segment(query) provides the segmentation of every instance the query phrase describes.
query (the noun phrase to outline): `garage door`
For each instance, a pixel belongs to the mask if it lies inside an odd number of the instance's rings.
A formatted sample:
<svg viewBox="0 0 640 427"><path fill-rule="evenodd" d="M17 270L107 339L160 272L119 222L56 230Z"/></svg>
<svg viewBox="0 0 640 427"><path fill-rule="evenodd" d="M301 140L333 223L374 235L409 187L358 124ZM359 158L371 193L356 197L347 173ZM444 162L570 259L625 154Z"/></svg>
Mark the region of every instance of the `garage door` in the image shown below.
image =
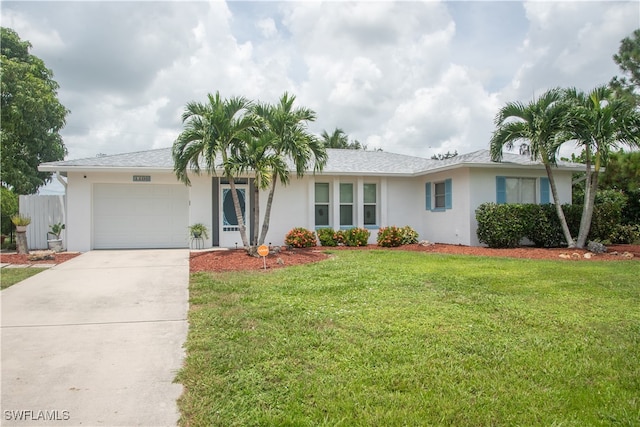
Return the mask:
<svg viewBox="0 0 640 427"><path fill-rule="evenodd" d="M187 187L183 185L131 184L95 184L93 190L93 245L95 249L140 248L176 248L188 246L188 214L189 204Z"/></svg>

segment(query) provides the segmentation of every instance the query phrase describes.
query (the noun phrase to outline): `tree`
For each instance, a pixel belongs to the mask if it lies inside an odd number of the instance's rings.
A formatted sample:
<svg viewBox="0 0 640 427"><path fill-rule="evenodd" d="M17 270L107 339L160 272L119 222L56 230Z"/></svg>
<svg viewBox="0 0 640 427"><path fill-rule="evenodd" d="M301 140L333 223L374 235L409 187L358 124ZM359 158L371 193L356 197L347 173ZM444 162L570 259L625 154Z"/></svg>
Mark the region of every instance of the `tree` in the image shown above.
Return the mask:
<svg viewBox="0 0 640 427"><path fill-rule="evenodd" d="M237 163L230 161L230 154L236 154L242 152L247 133L253 131L258 124L257 117L249 113L252 103L244 97L221 98L219 92L214 95L208 94L208 103L191 102L186 105L182 118L184 129L173 144L172 152L174 163L174 171L179 180L190 185L189 171L199 175L203 169L210 174L216 174L216 156L221 155L223 173L229 182L240 234L244 246L247 250L250 246L234 179L238 171Z"/></svg>
<svg viewBox="0 0 640 427"><path fill-rule="evenodd" d="M244 135L245 144L236 146L234 152L228 159L228 167L240 174L253 174L254 178L253 207L254 222L257 226L260 222L260 191L269 189L272 185L273 176L288 176L287 166L283 159L274 152L273 147L277 137L267 129L255 128L255 130ZM259 227L255 226L253 231L249 253L256 256L257 245L264 243L259 241Z"/></svg>
<svg viewBox="0 0 640 427"><path fill-rule="evenodd" d="M541 161L545 168L549 182L557 214L560 221L565 239L569 247L574 247L575 243L569 230L566 219L559 200L552 168L556 163L556 155L562 143L558 138L564 130L568 106L563 100L561 90L556 88L548 91L538 98L525 105L519 102L510 102L500 109L495 119L496 129L493 134L490 143L490 153L493 161L501 161L503 146L512 149L515 142L528 142L528 151L532 160Z"/></svg>
<svg viewBox="0 0 640 427"><path fill-rule="evenodd" d="M448 151L447 152L446 154L435 154L431 156L431 159L434 160L444 160L456 157L458 154L457 150L456 150L452 153Z"/></svg>
<svg viewBox="0 0 640 427"><path fill-rule="evenodd" d="M567 136L582 145L584 149L586 172L585 193L579 234L577 240L577 246L582 248L586 243L590 228L598 185L599 173L608 160L611 152L619 149L621 145L633 147L640 147L640 114L627 99L614 96L612 89L606 86L598 86L588 94L572 89L566 90L564 95L571 108L567 124Z"/></svg>
<svg viewBox="0 0 640 427"><path fill-rule="evenodd" d="M600 175L600 179L598 185L600 189L615 189L624 191L624 192L636 190L640 188L640 151L630 151L626 152L621 149L616 152L610 153L609 159L604 172Z"/></svg>
<svg viewBox="0 0 640 427"><path fill-rule="evenodd" d="M51 173L37 171L39 163L62 160L67 152L59 131L64 127L66 115L70 112L58 101L57 92L59 86L53 79L53 72L47 68L42 60L28 52L32 45L27 41L22 41L15 31L2 27L0 44L1 48L1 68L0 72L1 86L0 102L1 120L1 151L0 180L3 186L11 188L16 194L31 194L51 179Z"/></svg>
<svg viewBox="0 0 640 427"><path fill-rule="evenodd" d="M640 101L640 29L636 29L631 36L625 38L621 41L618 53L613 56L613 59L620 68L625 76L619 78L615 77L610 81L610 86L618 96L626 97L630 101L634 102L637 106Z"/></svg>
<svg viewBox="0 0 640 427"><path fill-rule="evenodd" d="M274 105L266 104L257 104L253 112L262 120L263 132L268 132L274 136L271 147L274 155L284 161L285 157L292 160L298 178L304 176L305 172L311 168L314 172L322 170L327 160L325 145L307 131L307 123L315 120L316 116L314 111L305 107L292 108L296 97L285 92L281 97L278 103ZM269 228L271 211L275 190L278 180L284 185L288 184L290 177L287 168L272 167L272 175L267 203L262 228L258 242L259 246L264 243Z"/></svg>
<svg viewBox="0 0 640 427"><path fill-rule="evenodd" d="M368 146L361 144L357 139L353 142L349 142L347 134L340 128L336 128L331 135L325 129L321 134L322 142L326 148L343 149L362 150L366 150Z"/></svg>

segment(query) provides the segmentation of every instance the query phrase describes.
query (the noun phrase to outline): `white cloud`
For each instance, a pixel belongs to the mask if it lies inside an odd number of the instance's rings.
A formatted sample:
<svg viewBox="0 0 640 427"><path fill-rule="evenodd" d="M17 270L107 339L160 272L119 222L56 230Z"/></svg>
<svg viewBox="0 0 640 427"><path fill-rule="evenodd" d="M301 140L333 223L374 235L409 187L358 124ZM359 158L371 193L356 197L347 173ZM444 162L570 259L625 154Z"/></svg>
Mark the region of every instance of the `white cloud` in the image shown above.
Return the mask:
<svg viewBox="0 0 640 427"><path fill-rule="evenodd" d="M2 25L11 27L34 45L32 52L42 58L60 83L60 100L72 111L63 134L71 158L83 157L169 146L181 130L180 116L185 104L219 90L223 96L239 95L274 103L285 90L297 95L299 104L315 109L319 119L309 128L316 133L341 127L354 139L383 150L424 156L456 150L461 153L488 147L495 112L507 101L529 99L552 86L574 86L587 89L606 82L619 71L611 58L618 48L620 40L637 28L640 5L637 1L619 2L327 2L212 2L3 2Z"/></svg>

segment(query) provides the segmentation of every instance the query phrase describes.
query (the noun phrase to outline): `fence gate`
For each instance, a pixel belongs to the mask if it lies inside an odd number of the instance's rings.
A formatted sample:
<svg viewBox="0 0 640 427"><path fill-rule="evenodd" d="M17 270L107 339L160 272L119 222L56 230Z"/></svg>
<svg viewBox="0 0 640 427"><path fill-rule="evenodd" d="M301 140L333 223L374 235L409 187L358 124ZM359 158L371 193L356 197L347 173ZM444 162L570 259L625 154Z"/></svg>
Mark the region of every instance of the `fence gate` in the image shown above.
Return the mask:
<svg viewBox="0 0 640 427"><path fill-rule="evenodd" d="M19 195L19 213L24 216L30 216L31 222L27 229L26 234L29 250L43 249L47 249L47 234L50 230L50 226L57 223L66 223L65 206L65 195ZM61 235L63 242L63 247L66 248L65 229Z"/></svg>

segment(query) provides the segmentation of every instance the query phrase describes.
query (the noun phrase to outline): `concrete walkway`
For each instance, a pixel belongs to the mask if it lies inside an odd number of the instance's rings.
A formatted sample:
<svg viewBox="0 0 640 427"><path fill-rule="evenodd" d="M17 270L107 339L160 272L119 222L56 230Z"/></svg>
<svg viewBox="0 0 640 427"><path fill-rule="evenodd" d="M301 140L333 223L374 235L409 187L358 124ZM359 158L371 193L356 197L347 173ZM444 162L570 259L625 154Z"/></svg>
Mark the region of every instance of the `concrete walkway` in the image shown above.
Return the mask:
<svg viewBox="0 0 640 427"><path fill-rule="evenodd" d="M186 339L188 299L188 250L95 251L87 253L42 272L1 292L1 425L128 426L157 426L176 425L179 416L175 402L182 392L182 385L172 383L185 355L182 346Z"/></svg>

